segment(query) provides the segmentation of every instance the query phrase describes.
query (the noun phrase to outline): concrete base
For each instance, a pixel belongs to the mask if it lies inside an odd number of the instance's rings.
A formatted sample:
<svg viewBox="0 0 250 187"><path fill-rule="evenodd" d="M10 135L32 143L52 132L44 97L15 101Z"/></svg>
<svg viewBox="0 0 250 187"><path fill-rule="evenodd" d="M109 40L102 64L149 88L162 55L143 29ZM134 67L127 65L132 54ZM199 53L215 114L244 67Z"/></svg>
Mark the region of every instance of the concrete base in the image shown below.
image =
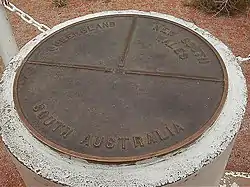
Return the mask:
<svg viewBox="0 0 250 187"><path fill-rule="evenodd" d="M231 152L233 147L233 143L231 143L231 145L218 157L210 164L204 167L198 172L195 174L194 174L186 179L176 183L177 184L170 185L171 187L180 186L200 187L205 186L214 187L218 187L221 179L223 175Z"/></svg>
<svg viewBox="0 0 250 187"><path fill-rule="evenodd" d="M188 187L188 186L197 187L205 186L214 187L218 187L222 177L228 160L233 146L232 142L231 145L216 159L210 164L201 169L200 171L187 178L184 180L180 181L175 184L161 186L164 187L179 187L183 186ZM54 182L47 180L33 172L26 167L17 160L12 154L8 152L19 172L27 187L62 187L63 185L58 184Z"/></svg>
<svg viewBox="0 0 250 187"><path fill-rule="evenodd" d="M54 186L58 183L68 186L75 187L104 187L152 187L175 186L217 186L221 177L233 145L233 141L240 127L245 111L247 100L246 82L236 58L228 48L220 41L207 32L197 27L192 23L187 22L171 16L151 12L149 13L137 11L113 11L109 12L104 12L86 16L65 22L38 36L23 47L19 53L6 68L0 86L0 125L2 128L2 135L4 143L14 157L15 162L28 187ZM127 14L129 13L150 16L173 21L191 29L207 40L218 52L225 63L228 75L228 95L224 106L219 116L212 126L198 139L192 144L173 153L163 156L142 161L129 165L105 165L89 163L88 161L73 158L55 151L46 146L31 135L29 131L25 128L15 109L13 98L13 84L17 69L30 52L41 42L52 34L69 25L85 20L106 15Z"/></svg>
<svg viewBox="0 0 250 187"><path fill-rule="evenodd" d="M54 182L48 180L31 171L31 170L26 167L21 163L7 150L8 153L11 158L11 159L15 165L17 170L19 171L20 175L24 182L27 187L63 187L63 185L58 184Z"/></svg>
<svg viewBox="0 0 250 187"><path fill-rule="evenodd" d="M221 180L220 185L220 187L246 187L250 186L250 173L243 172L231 171L225 171L224 175Z"/></svg>

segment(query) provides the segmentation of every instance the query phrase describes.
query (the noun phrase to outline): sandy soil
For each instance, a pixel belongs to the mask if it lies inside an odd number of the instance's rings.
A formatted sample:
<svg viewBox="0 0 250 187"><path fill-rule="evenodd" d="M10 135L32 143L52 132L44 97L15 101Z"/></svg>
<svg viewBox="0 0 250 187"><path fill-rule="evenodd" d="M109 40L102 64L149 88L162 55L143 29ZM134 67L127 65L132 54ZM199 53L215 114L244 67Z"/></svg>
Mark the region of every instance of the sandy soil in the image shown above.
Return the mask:
<svg viewBox="0 0 250 187"><path fill-rule="evenodd" d="M51 27L57 24L70 19L90 13L109 10L134 9L148 11L153 11L170 14L183 19L193 22L200 27L206 29L221 40L231 48L237 57L239 55L243 57L247 56L250 52L250 20L249 15L240 15L233 17L214 17L212 16L183 5L182 1L178 0L175 1L171 0L158 1L160 0L76 0L68 0L68 4L66 8L55 8L52 4L52 0L48 1L42 0L12 0L14 4L27 12L39 21L46 24ZM246 115L231 156L227 169L237 171L243 171L250 172L250 145L245 142L250 142L250 107L248 107ZM0 187L18 187L24 186L18 174L3 148L2 142L0 140ZM39 33L33 26L27 24L15 15L11 13L8 13L19 47L21 47L28 41ZM250 82L250 65L245 65L244 69L246 77ZM2 70L0 64L0 75Z"/></svg>
<svg viewBox="0 0 250 187"><path fill-rule="evenodd" d="M0 176L0 187L23 187L25 186L24 183L21 178L19 174L16 170L14 165L9 158L6 152L3 144L1 138L0 139Z"/></svg>

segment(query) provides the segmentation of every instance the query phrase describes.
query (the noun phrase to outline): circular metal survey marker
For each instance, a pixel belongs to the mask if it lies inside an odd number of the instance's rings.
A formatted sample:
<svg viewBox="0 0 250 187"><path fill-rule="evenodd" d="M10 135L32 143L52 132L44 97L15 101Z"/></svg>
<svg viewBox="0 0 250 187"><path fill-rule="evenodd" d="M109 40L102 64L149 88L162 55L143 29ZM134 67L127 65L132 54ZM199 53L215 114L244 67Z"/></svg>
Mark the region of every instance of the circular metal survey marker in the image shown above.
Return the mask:
<svg viewBox="0 0 250 187"><path fill-rule="evenodd" d="M186 27L170 21L154 17L135 15L114 15L90 19L72 24L50 35L36 46L25 59L16 76L14 90L15 104L19 114L25 125L35 137L52 148L64 153L92 161L109 162L132 162L166 154L187 145L200 137L205 130L212 125L220 113L227 94L227 75L224 64L214 48L200 36Z"/></svg>

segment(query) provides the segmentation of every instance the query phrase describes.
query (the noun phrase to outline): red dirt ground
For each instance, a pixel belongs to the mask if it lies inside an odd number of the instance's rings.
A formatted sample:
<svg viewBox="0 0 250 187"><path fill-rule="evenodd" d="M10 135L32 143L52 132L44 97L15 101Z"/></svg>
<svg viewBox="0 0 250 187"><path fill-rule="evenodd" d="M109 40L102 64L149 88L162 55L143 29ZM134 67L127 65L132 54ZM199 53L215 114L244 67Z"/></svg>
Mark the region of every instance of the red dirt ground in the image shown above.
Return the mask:
<svg viewBox="0 0 250 187"><path fill-rule="evenodd" d="M184 6L183 5L182 1L178 0L175 1L171 0L158 1L160 0L80 0L68 0L68 4L66 8L55 8L52 4L52 0L48 1L42 0L13 0L12 2L18 7L27 12L39 21L46 24L51 27L57 24L70 19L90 13L108 10L135 9L139 10L159 12L169 14L193 22L200 27L205 29L221 40L232 49L235 55L245 57L250 53L250 24L249 11L247 15L240 15L233 17L213 17L190 7ZM250 103L248 103L248 109L240 132L237 139L230 159L228 164L227 169L237 171L243 171L250 172L250 145L246 142L250 142L250 127L249 123L250 117ZM24 186L20 177L5 152L1 140L0 141L0 187L20 187ZM9 13L9 17L16 37L17 42L20 47L39 33L34 27L25 23L19 18L16 15ZM250 81L250 64L244 66L245 75L249 81ZM0 67L0 74L1 72L1 65ZM250 87L250 82L248 84Z"/></svg>
<svg viewBox="0 0 250 187"><path fill-rule="evenodd" d="M0 176L0 187L23 187L25 186L19 174L15 169L15 168L14 164L13 164L4 150L5 149L3 144L1 138L0 139Z"/></svg>

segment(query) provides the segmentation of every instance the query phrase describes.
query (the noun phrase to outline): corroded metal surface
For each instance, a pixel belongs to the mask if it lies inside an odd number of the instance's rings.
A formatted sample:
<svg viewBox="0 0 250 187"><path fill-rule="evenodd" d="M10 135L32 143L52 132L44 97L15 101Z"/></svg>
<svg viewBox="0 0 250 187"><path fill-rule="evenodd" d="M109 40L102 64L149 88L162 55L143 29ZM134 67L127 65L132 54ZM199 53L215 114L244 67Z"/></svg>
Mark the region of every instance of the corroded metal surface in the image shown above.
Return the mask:
<svg viewBox="0 0 250 187"><path fill-rule="evenodd" d="M39 44L27 57L16 76L14 91L15 104L21 118L26 126L35 137L55 149L71 155L94 161L113 162L131 162L165 154L188 144L198 138L215 120L219 114L226 98L227 88L227 76L223 62L213 48L204 40L192 31L177 24L165 20L143 16L126 15L108 16L89 20L65 27Z"/></svg>

